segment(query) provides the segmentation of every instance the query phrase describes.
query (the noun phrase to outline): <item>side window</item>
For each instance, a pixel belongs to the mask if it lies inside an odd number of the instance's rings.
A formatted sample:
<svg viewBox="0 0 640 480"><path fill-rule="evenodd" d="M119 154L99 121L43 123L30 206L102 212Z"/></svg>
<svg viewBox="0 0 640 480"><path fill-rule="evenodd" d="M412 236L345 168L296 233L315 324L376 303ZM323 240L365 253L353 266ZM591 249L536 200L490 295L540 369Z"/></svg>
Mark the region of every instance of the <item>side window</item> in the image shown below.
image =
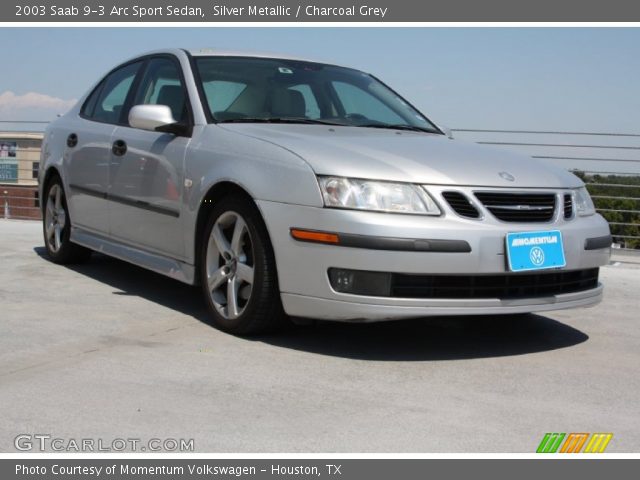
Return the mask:
<svg viewBox="0 0 640 480"><path fill-rule="evenodd" d="M149 62L134 101L134 105L148 104L157 105L166 105L171 109L174 119L178 122L185 123L188 121L187 96L181 77L179 64L167 58L156 58L149 61Z"/></svg>
<svg viewBox="0 0 640 480"><path fill-rule="evenodd" d="M229 81L215 80L204 83L204 89L206 98L211 112L217 117L222 113L228 110L236 101L248 86L244 83Z"/></svg>
<svg viewBox="0 0 640 480"><path fill-rule="evenodd" d="M407 122L373 95L365 90L351 84L342 82L332 82L335 91L347 115L352 114L361 115L370 120L392 124L403 123Z"/></svg>
<svg viewBox="0 0 640 480"><path fill-rule="evenodd" d="M91 118L93 115L95 109L95 105L96 105L103 86L103 82L100 82L96 88L94 89L85 102L82 108L81 113L83 116Z"/></svg>
<svg viewBox="0 0 640 480"><path fill-rule="evenodd" d="M123 67L113 72L104 79L101 91L90 119L102 122L115 124L119 123L122 117L124 105L136 75L141 65L141 61Z"/></svg>
<svg viewBox="0 0 640 480"><path fill-rule="evenodd" d="M319 107L315 96L311 88L308 84L300 84L289 88L289 90L299 91L304 100L305 106L305 117L312 119L319 119L321 116L321 112Z"/></svg>

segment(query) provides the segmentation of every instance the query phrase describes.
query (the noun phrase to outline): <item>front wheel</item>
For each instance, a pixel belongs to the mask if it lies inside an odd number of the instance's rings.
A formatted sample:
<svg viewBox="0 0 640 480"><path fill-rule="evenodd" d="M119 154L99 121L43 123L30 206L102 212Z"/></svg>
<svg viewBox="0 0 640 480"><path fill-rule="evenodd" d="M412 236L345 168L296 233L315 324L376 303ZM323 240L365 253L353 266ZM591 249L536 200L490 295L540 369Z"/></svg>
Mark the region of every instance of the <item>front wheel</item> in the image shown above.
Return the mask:
<svg viewBox="0 0 640 480"><path fill-rule="evenodd" d="M207 305L215 326L230 333L241 335L262 333L274 329L282 324L284 316L281 303L276 270L274 254L267 231L259 211L250 200L239 196L233 196L221 200L211 211L204 235L200 266L201 282Z"/></svg>
<svg viewBox="0 0 640 480"><path fill-rule="evenodd" d="M56 263L63 264L80 263L88 260L91 254L90 250L74 243L70 241L71 223L67 202L61 179L57 175L50 180L44 193L43 230L45 244L49 258Z"/></svg>

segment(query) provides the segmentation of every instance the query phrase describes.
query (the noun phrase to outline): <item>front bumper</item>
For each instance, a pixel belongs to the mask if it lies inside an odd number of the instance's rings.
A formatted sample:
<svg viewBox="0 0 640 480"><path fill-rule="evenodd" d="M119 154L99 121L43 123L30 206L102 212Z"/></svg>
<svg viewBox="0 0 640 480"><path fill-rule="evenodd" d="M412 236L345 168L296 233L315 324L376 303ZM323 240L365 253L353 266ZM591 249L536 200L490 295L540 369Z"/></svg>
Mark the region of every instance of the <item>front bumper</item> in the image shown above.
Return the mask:
<svg viewBox="0 0 640 480"><path fill-rule="evenodd" d="M491 219L480 221L448 215L439 218L310 207L263 201L258 201L274 247L282 300L285 311L292 316L348 321L369 321L441 315L507 314L561 309L594 305L602 299L602 286L583 291L542 297L510 299L489 298L475 299L434 299L383 297L346 294L334 291L329 281L328 270L334 268L412 274L451 274L456 275L505 274L505 239L507 232L553 229L562 230L567 270L595 268L607 264L610 256L610 248L585 249L589 239L606 237L609 233L608 223L599 215L568 220L560 219L544 224L510 224ZM292 227L374 237L466 241L471 251L400 251L338 246L300 242L290 236Z"/></svg>

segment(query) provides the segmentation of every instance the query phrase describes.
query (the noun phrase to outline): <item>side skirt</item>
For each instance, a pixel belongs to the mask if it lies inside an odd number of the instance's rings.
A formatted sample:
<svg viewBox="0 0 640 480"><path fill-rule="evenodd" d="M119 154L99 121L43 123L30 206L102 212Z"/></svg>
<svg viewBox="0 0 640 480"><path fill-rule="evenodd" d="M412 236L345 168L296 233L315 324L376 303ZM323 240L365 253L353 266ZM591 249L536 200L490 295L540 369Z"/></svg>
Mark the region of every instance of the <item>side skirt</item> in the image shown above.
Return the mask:
<svg viewBox="0 0 640 480"><path fill-rule="evenodd" d="M195 266L183 262L157 254L148 252L113 240L77 227L72 227L70 237L71 241L95 251L117 258L191 285L195 285Z"/></svg>

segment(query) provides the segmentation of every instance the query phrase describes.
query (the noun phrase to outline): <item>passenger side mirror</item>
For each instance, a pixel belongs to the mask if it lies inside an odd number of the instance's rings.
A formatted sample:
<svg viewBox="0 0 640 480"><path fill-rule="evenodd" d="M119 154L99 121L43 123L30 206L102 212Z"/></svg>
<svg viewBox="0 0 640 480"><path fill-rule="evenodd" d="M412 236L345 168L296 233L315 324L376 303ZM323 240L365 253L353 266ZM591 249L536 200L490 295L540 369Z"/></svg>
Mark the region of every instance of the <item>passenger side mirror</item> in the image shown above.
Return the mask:
<svg viewBox="0 0 640 480"><path fill-rule="evenodd" d="M171 109L165 105L136 105L130 109L128 120L130 127L151 131L170 133L181 136L191 136L191 130L190 126L176 121L173 116Z"/></svg>

